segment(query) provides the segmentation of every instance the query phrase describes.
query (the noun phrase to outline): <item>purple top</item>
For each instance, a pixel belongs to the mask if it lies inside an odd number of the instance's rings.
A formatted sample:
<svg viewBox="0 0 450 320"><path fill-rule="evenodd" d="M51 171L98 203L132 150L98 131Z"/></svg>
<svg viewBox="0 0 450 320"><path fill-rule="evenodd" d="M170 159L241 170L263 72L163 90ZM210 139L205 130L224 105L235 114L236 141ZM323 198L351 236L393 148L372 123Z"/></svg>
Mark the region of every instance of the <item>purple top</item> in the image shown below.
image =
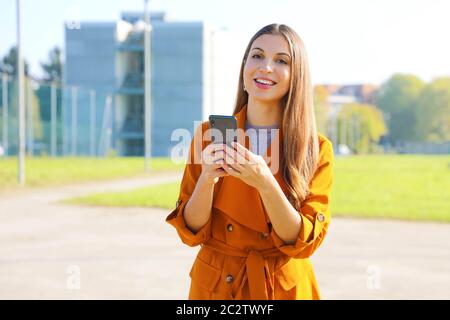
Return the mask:
<svg viewBox="0 0 450 320"><path fill-rule="evenodd" d="M246 121L245 126L246 135L249 136L251 149L250 151L256 154L261 155L265 154L266 151L270 145L272 139L275 135L279 126L278 124L269 126L258 126L252 125Z"/></svg>

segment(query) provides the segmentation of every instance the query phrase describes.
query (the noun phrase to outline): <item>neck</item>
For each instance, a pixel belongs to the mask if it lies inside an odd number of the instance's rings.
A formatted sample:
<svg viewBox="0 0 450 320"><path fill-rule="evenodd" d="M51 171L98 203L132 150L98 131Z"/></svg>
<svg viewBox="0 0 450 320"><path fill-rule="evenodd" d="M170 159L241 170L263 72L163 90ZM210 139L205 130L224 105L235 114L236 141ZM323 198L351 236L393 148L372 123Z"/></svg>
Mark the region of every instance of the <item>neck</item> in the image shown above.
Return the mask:
<svg viewBox="0 0 450 320"><path fill-rule="evenodd" d="M246 117L247 121L252 125L257 126L265 126L280 125L282 117L281 106L280 102L276 103L271 102L267 103L256 100L249 97L247 108L247 112Z"/></svg>

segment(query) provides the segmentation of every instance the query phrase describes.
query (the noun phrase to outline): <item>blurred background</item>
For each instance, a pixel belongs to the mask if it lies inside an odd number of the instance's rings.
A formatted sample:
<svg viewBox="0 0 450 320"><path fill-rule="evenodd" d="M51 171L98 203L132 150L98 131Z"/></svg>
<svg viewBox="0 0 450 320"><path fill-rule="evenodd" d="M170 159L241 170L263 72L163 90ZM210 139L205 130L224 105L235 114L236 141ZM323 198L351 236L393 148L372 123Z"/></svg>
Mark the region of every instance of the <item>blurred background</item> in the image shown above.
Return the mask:
<svg viewBox="0 0 450 320"><path fill-rule="evenodd" d="M1 0L0 17L0 298L115 298L186 299L189 284L188 271L197 251L183 246L163 219L176 204L183 165L170 159L179 141L172 134L179 127L193 134L196 121L206 121L210 114L232 114L241 60L251 35L269 23L284 23L294 28L306 44L311 68L318 130L333 142L336 159L334 188L331 200L334 221L328 239L314 259L324 299L369 298L383 299L450 298L450 105L450 46L446 40L450 26L448 1L403 0L395 1L275 1L163 0L57 1ZM18 61L23 61L23 73L18 72Z"/></svg>

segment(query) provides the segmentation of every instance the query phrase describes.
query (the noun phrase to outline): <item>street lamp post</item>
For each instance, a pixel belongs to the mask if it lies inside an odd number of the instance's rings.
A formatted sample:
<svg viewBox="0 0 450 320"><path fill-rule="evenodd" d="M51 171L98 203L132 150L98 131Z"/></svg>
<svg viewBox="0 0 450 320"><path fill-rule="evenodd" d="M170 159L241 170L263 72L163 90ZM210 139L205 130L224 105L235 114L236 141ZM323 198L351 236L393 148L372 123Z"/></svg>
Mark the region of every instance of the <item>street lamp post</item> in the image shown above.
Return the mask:
<svg viewBox="0 0 450 320"><path fill-rule="evenodd" d="M56 157L57 151L57 120L57 107L56 86L55 82L52 82L50 87L51 93L51 153L52 157Z"/></svg>
<svg viewBox="0 0 450 320"><path fill-rule="evenodd" d="M18 157L18 182L23 185L25 182L25 119L24 96L24 68L22 56L21 35L21 8L22 0L17 0L16 5L17 3L17 68L18 90Z"/></svg>
<svg viewBox="0 0 450 320"><path fill-rule="evenodd" d="M90 92L90 112L91 110L90 119L90 153L93 158L96 155L95 150L96 141L95 143L96 129L96 93L93 89Z"/></svg>
<svg viewBox="0 0 450 320"><path fill-rule="evenodd" d="M3 141L2 145L4 149L4 155L7 156L8 154L8 77L5 71L2 75L2 91L3 119L3 136L2 134Z"/></svg>
<svg viewBox="0 0 450 320"><path fill-rule="evenodd" d="M144 76L144 124L145 128L144 130L145 156L145 170L148 171L150 170L151 146L151 30L150 19L148 9L148 0L145 0L144 13L145 26L144 33L144 69L145 67Z"/></svg>

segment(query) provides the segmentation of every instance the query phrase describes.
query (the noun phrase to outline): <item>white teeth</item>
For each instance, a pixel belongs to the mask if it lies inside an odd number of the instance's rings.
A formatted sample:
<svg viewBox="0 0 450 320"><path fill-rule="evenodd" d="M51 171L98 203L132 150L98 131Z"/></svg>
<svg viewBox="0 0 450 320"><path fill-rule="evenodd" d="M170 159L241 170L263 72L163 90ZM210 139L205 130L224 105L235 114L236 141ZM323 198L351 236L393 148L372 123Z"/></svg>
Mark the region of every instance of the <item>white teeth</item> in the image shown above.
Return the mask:
<svg viewBox="0 0 450 320"><path fill-rule="evenodd" d="M269 85L274 85L275 83L271 81L260 79L256 79L255 81L262 84Z"/></svg>

